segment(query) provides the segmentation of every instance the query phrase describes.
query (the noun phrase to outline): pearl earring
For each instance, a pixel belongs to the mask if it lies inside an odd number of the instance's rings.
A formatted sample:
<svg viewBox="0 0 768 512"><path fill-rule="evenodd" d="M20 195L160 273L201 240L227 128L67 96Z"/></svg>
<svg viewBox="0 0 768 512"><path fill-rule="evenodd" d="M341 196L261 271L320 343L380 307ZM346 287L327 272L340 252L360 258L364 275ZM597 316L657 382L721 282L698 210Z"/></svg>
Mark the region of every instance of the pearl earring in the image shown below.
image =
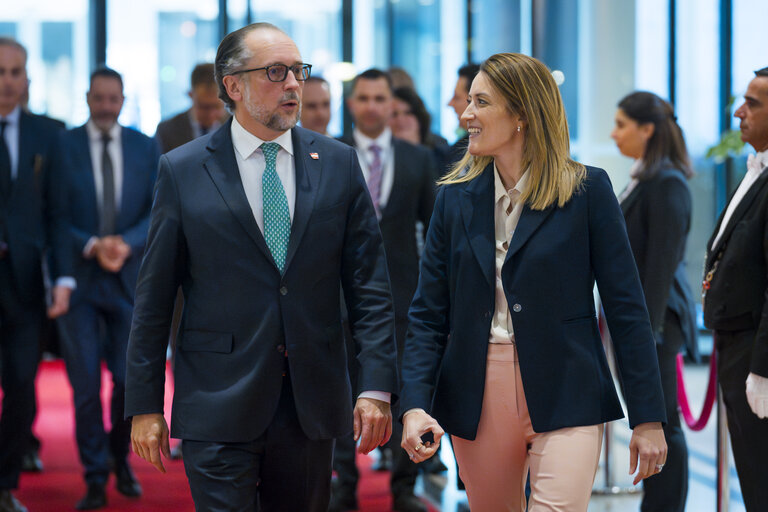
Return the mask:
<svg viewBox="0 0 768 512"><path fill-rule="evenodd" d="M517 132L520 132L521 131L521 127L519 125L517 128Z"/></svg>

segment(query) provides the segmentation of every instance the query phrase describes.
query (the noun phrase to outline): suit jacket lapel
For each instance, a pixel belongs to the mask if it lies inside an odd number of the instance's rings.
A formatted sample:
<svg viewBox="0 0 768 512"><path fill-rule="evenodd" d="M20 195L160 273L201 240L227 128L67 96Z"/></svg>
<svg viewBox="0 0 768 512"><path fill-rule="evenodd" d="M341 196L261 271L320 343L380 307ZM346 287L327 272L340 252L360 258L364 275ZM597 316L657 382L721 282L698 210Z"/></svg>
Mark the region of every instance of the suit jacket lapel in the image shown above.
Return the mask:
<svg viewBox="0 0 768 512"><path fill-rule="evenodd" d="M709 250L707 256L707 261L706 268L709 269L721 247L725 244L736 225L747 212L754 201L760 194L766 186L768 182L768 171L764 171L762 175L752 185L737 206L730 218L721 237L719 239L716 246L712 247L713 241L720 229L727 207L723 211L719 219L716 227L708 244Z"/></svg>
<svg viewBox="0 0 768 512"><path fill-rule="evenodd" d="M462 192L460 198L460 208L470 245L486 279L492 287L495 283L495 243L494 222L493 165L491 164L485 168L482 174L470 182Z"/></svg>
<svg viewBox="0 0 768 512"><path fill-rule="evenodd" d="M37 160L34 154L33 142L35 139L34 128L32 125L33 120L30 116L22 111L19 118L19 147L17 171L16 179L12 180L10 197L9 202L13 200L15 190L23 190L29 187L28 181L38 179L35 175Z"/></svg>
<svg viewBox="0 0 768 512"><path fill-rule="evenodd" d="M275 264L271 254L268 248L262 233L255 219L243 187L238 168L231 136L231 120L217 130L211 138L207 147L210 152L209 157L203 161L203 165L229 209L267 259Z"/></svg>
<svg viewBox="0 0 768 512"><path fill-rule="evenodd" d="M72 134L75 146L73 155L80 155L80 159L73 162L77 167L71 170L75 174L74 179L76 183L80 183L86 189L87 197L91 199L89 206L92 210L83 218L92 219L95 224L93 228L96 233L98 230L100 211L94 178L94 163L92 162L89 136L85 124L73 130Z"/></svg>
<svg viewBox="0 0 768 512"><path fill-rule="evenodd" d="M620 206L623 214L626 216L627 212L630 210L632 205L636 202L638 198L642 196L642 191L644 187L644 183L640 181L630 193L626 198L620 202Z"/></svg>
<svg viewBox="0 0 768 512"><path fill-rule="evenodd" d="M310 157L317 136L309 131L298 128L293 128L292 133L296 182L296 193L293 222L286 257L285 268L288 268L298 248L313 210L319 182L321 178L323 159L323 154L317 150L317 160Z"/></svg>
<svg viewBox="0 0 768 512"><path fill-rule="evenodd" d="M116 226L119 231L124 225L124 212L130 204L131 198L140 197L138 190L138 183L136 183L138 176L135 172L132 164L136 161L132 158L128 158L131 152L127 135L128 131L125 127L121 127L121 141L123 161L123 175L121 195L120 207L116 213Z"/></svg>
<svg viewBox="0 0 768 512"><path fill-rule="evenodd" d="M513 234L505 260L505 262L509 260L528 240L539 227L552 212L555 208L551 206L543 210L531 210L528 205L524 205L520 218Z"/></svg>

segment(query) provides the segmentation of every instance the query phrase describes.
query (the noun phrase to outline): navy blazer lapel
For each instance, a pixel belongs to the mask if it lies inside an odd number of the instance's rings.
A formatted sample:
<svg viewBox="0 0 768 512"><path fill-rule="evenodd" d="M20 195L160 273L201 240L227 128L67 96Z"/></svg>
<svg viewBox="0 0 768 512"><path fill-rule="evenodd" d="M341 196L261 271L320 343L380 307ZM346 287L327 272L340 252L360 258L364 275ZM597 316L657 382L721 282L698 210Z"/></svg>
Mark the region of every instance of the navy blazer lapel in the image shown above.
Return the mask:
<svg viewBox="0 0 768 512"><path fill-rule="evenodd" d="M481 174L470 182L461 192L460 199L460 208L470 245L486 279L491 286L495 286L495 236L493 170L493 164L489 164Z"/></svg>
<svg viewBox="0 0 768 512"><path fill-rule="evenodd" d="M89 205L77 205L76 207L80 209L87 206L92 210L86 214L83 218L90 219L95 223L94 231L98 231L98 219L100 219L100 214L94 178L94 168L91 156L89 136L85 124L72 130L73 145L72 152L76 159L72 163L76 166L71 170L75 175L68 179L74 180L75 186L85 187L90 203ZM69 148L64 148L65 152Z"/></svg>
<svg viewBox="0 0 768 512"><path fill-rule="evenodd" d="M116 227L119 232L124 226L124 212L132 199L140 196L137 181L138 176L134 168L135 163L135 159L129 157L132 151L129 139L129 132L125 127L121 127L121 141L123 161L123 175L120 207L117 212L116 221Z"/></svg>
<svg viewBox="0 0 768 512"><path fill-rule="evenodd" d="M716 245L712 248L712 244L720 229L727 207L722 212L712 236L708 244L709 250L707 254L706 268L709 269L721 247L726 243L735 227L743 216L747 213L751 205L763 190L768 182L768 171L764 170L762 175L755 181L743 197L739 204L733 212L723 232Z"/></svg>
<svg viewBox="0 0 768 512"><path fill-rule="evenodd" d="M512 237L505 261L509 260L529 239L552 212L554 207L550 206L543 210L531 210L527 204L523 206L524 207L519 220Z"/></svg>
<svg viewBox="0 0 768 512"><path fill-rule="evenodd" d="M297 250L313 210L319 182L321 178L323 160L324 156L320 150L314 147L317 135L307 130L300 128L293 128L292 135L296 183L296 192L294 214L286 257L285 268L288 268L293 257ZM313 158L310 154L316 154L317 158Z"/></svg>
<svg viewBox="0 0 768 512"><path fill-rule="evenodd" d="M228 207L235 217L268 260L274 263L271 253L268 248L262 233L255 219L249 203L240 177L231 136L231 120L216 131L212 136L206 148L211 152L210 156L203 161L203 165Z"/></svg>
<svg viewBox="0 0 768 512"><path fill-rule="evenodd" d="M41 155L34 155L33 141L36 139L33 125L32 127L33 120L31 116L22 111L19 118L19 148L16 180L12 180L10 199L12 202L15 190L23 190L29 188L28 181L33 180L35 187L38 182L37 172L41 169L36 168L43 162L38 163L36 158Z"/></svg>
<svg viewBox="0 0 768 512"><path fill-rule="evenodd" d="M633 204L642 196L642 192L644 188L644 182L639 182L630 193L628 196L623 199L620 203L620 207L622 212L625 216L630 209Z"/></svg>

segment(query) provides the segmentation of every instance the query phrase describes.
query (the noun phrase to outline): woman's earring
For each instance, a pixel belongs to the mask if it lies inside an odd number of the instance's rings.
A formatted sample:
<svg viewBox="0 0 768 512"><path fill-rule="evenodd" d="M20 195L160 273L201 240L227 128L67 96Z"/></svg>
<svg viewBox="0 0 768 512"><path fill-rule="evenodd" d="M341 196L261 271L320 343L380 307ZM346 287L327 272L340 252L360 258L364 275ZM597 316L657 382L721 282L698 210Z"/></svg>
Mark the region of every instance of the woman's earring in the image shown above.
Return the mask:
<svg viewBox="0 0 768 512"><path fill-rule="evenodd" d="M517 131L518 132L522 131L521 130L521 128L518 124Z"/></svg>

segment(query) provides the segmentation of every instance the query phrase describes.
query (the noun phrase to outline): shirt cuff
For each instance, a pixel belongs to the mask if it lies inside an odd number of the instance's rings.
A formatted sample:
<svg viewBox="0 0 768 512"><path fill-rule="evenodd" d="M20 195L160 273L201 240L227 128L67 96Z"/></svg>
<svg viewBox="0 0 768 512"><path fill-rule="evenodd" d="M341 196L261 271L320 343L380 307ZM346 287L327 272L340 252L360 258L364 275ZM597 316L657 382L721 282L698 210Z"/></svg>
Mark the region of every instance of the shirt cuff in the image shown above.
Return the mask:
<svg viewBox="0 0 768 512"><path fill-rule="evenodd" d="M365 391L360 394L358 398L369 398L381 401L388 403L391 403L391 392L375 391Z"/></svg>
<svg viewBox="0 0 768 512"><path fill-rule="evenodd" d="M82 252L83 256L87 259L91 258L90 254L93 246L98 241L98 237L94 236L92 236L87 242Z"/></svg>
<svg viewBox="0 0 768 512"><path fill-rule="evenodd" d="M59 286L67 288L71 290L75 290L77 286L75 278L70 276L62 276L57 278L55 282L55 286Z"/></svg>

